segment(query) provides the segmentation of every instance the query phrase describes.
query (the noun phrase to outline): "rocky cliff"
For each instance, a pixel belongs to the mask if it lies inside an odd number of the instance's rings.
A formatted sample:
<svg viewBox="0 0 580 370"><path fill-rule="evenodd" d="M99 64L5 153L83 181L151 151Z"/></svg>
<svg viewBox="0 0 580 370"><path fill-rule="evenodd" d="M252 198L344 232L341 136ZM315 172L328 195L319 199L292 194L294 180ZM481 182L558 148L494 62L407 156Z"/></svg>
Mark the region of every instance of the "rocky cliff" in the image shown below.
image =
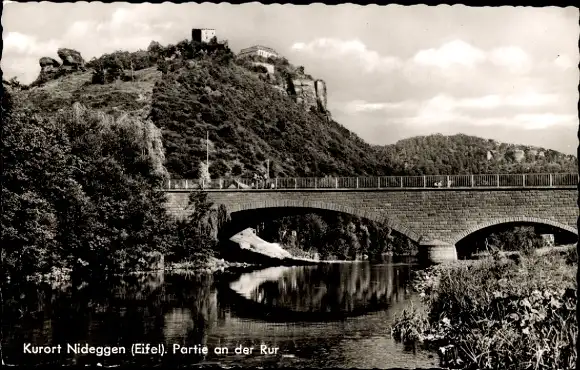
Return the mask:
<svg viewBox="0 0 580 370"><path fill-rule="evenodd" d="M313 108L322 113L327 113L327 106L326 85L324 81L319 79L318 80L304 79L296 79L292 81L295 92L295 101L299 104L303 105L307 110Z"/></svg>
<svg viewBox="0 0 580 370"><path fill-rule="evenodd" d="M245 56L236 62L241 65L260 76L260 78L272 84L276 90L287 93L294 101L300 105L307 111L313 110L326 115L330 120L330 113L327 109L327 89L325 81L321 79L316 79L305 73L303 66L296 67L291 64L284 58L265 58L258 56Z"/></svg>

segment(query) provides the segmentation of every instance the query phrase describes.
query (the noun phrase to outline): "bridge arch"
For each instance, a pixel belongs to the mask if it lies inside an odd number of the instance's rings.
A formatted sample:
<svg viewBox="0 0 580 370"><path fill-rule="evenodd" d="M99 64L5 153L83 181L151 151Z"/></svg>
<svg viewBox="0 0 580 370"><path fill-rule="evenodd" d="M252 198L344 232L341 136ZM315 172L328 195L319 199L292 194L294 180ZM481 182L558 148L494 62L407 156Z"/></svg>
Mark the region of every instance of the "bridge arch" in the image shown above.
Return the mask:
<svg viewBox="0 0 580 370"><path fill-rule="evenodd" d="M305 208L316 209L339 212L349 214L377 222L382 223L386 226L403 235L415 242L419 241L421 236L415 231L401 223L386 216L380 212L371 211L359 208L339 205L334 203L315 201L302 200L298 201L282 200L269 200L271 201L253 202L231 205L226 208L229 214L260 209L275 208Z"/></svg>
<svg viewBox="0 0 580 370"><path fill-rule="evenodd" d="M534 217L525 217L527 216L519 217L511 216L509 217L493 219L479 224L455 235L450 242L450 244L454 245L466 237L480 230L496 225L514 223L524 223L539 224L551 226L570 232L578 236L578 230L568 225L553 220Z"/></svg>

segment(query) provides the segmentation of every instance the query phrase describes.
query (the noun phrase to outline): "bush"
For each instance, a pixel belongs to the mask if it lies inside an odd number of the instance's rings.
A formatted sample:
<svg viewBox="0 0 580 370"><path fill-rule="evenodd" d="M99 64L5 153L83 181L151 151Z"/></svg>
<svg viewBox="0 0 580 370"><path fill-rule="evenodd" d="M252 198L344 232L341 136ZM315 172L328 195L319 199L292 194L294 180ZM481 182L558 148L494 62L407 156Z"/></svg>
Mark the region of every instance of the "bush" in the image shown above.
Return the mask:
<svg viewBox="0 0 580 370"><path fill-rule="evenodd" d="M511 261L495 261L490 259L466 265L461 264L440 268L438 275L438 283L431 294L427 296L428 326L417 318L409 319L410 312L398 320L395 328L412 325L420 334L420 338L431 342L438 347L453 348L457 355L450 358L442 357L446 362L442 366L457 366L463 363L468 368L504 369L573 368L577 357L576 342L577 331L576 304L577 299L576 270L562 263L562 257L557 256L525 257L518 266Z"/></svg>
<svg viewBox="0 0 580 370"><path fill-rule="evenodd" d="M577 265L578 263L578 249L576 245L572 248L569 248L565 253L565 255L566 263L570 265Z"/></svg>
<svg viewBox="0 0 580 370"><path fill-rule="evenodd" d="M540 236L536 234L534 227L530 226L523 226L521 227L516 227L512 230L508 230L501 232L492 234L488 239L490 244L504 251L519 251L526 255L530 255L537 249L542 247L542 240Z"/></svg>

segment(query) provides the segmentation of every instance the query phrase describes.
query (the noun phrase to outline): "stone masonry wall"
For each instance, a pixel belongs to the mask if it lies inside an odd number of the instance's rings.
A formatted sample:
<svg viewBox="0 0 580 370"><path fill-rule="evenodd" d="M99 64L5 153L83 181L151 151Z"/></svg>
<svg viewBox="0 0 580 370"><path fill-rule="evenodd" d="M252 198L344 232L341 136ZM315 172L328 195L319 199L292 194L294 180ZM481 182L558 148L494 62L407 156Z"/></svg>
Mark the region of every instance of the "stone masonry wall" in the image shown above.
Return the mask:
<svg viewBox="0 0 580 370"><path fill-rule="evenodd" d="M416 241L438 239L453 245L464 237L484 227L509 222L520 221L541 223L559 227L577 234L576 225L579 213L577 204L578 192L575 188L517 188L501 189L435 189L425 190L403 189L391 189L303 190L254 190L232 191L210 191L208 198L216 204L224 204L230 212L269 207L305 207L339 211L365 217L372 220L385 222L389 226ZM179 217L185 216L184 207L187 201L188 191L168 191L168 211Z"/></svg>

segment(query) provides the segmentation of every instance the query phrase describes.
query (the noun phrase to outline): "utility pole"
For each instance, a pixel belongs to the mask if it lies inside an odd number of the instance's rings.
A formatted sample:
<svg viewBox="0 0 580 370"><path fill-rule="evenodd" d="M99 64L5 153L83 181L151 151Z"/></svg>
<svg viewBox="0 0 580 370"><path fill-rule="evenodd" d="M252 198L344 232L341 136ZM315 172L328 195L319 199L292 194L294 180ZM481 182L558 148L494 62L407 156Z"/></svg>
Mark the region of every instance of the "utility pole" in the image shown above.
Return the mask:
<svg viewBox="0 0 580 370"><path fill-rule="evenodd" d="M269 176L269 159L267 159L267 171L266 175L267 179L271 178Z"/></svg>

